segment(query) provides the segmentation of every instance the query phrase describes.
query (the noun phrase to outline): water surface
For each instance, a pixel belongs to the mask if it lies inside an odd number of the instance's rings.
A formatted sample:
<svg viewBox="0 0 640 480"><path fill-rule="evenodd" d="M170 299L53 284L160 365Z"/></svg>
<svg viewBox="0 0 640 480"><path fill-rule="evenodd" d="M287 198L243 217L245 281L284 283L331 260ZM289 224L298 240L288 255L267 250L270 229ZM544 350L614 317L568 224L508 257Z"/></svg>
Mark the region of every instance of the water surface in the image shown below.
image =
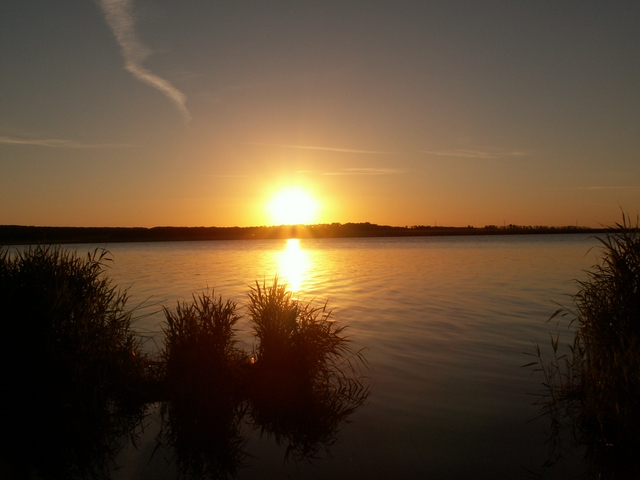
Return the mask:
<svg viewBox="0 0 640 480"><path fill-rule="evenodd" d="M594 239L584 235L535 235L519 236L379 238L107 244L115 261L109 273L117 284L129 286L133 304L148 299L170 306L208 288L243 305L248 288L257 280L270 282L276 274L291 285L300 299L328 302L338 320L346 325L356 348L366 348L372 394L367 404L354 415L331 452L334 457L311 464L283 464L284 450L254 433L248 444L250 456L240 478L527 478L526 468L535 468L545 459L544 421L527 422L538 414L529 394L540 389L541 378L522 368L536 339L545 345L552 325L544 323L559 303L568 304L576 288L572 280L585 278L583 271L595 263ZM124 451L116 478L176 478L165 459L171 453L159 451L149 464L155 426L152 421L138 451ZM162 314L142 319L137 326L149 332L161 332ZM550 474L560 478L579 467L570 461ZM251 348L252 336L243 322L245 348ZM95 247L82 245L79 250Z"/></svg>

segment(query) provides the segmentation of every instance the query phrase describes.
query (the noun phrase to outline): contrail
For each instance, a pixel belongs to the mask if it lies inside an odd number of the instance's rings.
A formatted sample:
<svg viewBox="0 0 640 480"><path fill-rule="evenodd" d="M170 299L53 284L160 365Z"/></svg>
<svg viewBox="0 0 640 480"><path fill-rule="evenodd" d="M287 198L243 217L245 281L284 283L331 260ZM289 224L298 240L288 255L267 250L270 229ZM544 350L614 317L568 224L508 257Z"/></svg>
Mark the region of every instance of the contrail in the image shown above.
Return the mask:
<svg viewBox="0 0 640 480"><path fill-rule="evenodd" d="M186 122L191 121L191 116L186 106L186 96L168 81L156 75L141 65L150 52L148 48L137 40L135 33L131 0L100 0L100 5L105 15L106 20L120 46L125 63L125 68L139 80L162 92L175 104Z"/></svg>

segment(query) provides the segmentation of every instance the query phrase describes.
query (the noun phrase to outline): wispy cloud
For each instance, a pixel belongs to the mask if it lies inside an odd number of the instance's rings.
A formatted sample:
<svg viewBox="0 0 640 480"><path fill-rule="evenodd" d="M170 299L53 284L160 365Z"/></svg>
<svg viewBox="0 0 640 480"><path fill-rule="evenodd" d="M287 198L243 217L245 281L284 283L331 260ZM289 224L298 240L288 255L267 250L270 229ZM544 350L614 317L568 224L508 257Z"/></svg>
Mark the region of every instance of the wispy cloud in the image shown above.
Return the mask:
<svg viewBox="0 0 640 480"><path fill-rule="evenodd" d="M135 147L135 145L127 144L90 144L73 141L72 140L48 138L21 138L5 136L0 136L0 145L12 145L39 146L53 148L73 148L77 149L86 148L116 148Z"/></svg>
<svg viewBox="0 0 640 480"><path fill-rule="evenodd" d="M204 178L202 177L211 178L253 178L255 175L239 174L212 174L190 173L180 173L182 174L177 174L177 176L187 177L193 177ZM175 174L172 176L176 176Z"/></svg>
<svg viewBox="0 0 640 480"><path fill-rule="evenodd" d="M486 159L495 159L509 157L515 157L528 155L528 152L518 151L513 151L493 149L450 149L452 150L421 151L421 153L439 156Z"/></svg>
<svg viewBox="0 0 640 480"><path fill-rule="evenodd" d="M280 148L324 151L347 153L362 154L371 154L382 155L397 154L398 152L387 151L369 150L351 149L328 147L317 146L295 145L279 144L257 143L248 143L251 145L263 146Z"/></svg>
<svg viewBox="0 0 640 480"><path fill-rule="evenodd" d="M635 190L640 189L640 186L583 186L581 187L569 187L569 189L574 190Z"/></svg>
<svg viewBox="0 0 640 480"><path fill-rule="evenodd" d="M427 154L431 155L440 156L468 158L491 159L522 156L529 155L531 152L494 149L453 149L449 150L425 150L413 153ZM277 148L296 149L320 151L360 154L389 155L401 155L412 154L412 152L404 152L380 150L351 149L320 146L306 145L277 144L263 143L248 143L251 145L264 146Z"/></svg>
<svg viewBox="0 0 640 480"><path fill-rule="evenodd" d="M402 173L406 171L401 169L377 168L350 168L348 169L342 169L336 172L326 172L322 174L325 175L386 175L390 175Z"/></svg>
<svg viewBox="0 0 640 480"><path fill-rule="evenodd" d="M158 90L168 97L177 107L186 122L191 121L191 116L186 106L186 96L169 82L143 67L142 63L151 52L148 47L139 42L135 34L134 19L131 0L100 0L100 5L104 13L107 22L120 46L125 63L125 68L139 80Z"/></svg>

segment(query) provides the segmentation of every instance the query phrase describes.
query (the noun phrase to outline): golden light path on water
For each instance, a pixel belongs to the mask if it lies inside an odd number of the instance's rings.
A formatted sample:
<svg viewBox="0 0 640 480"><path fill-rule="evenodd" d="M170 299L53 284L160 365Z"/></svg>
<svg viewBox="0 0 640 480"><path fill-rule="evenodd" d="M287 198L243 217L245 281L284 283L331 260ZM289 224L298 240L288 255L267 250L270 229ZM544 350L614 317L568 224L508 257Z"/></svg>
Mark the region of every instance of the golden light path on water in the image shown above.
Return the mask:
<svg viewBox="0 0 640 480"><path fill-rule="evenodd" d="M288 239L284 250L277 253L277 267L278 275L282 281L286 283L289 291L296 292L300 291L306 275L311 267L311 261L309 253L305 250L301 248L299 239Z"/></svg>

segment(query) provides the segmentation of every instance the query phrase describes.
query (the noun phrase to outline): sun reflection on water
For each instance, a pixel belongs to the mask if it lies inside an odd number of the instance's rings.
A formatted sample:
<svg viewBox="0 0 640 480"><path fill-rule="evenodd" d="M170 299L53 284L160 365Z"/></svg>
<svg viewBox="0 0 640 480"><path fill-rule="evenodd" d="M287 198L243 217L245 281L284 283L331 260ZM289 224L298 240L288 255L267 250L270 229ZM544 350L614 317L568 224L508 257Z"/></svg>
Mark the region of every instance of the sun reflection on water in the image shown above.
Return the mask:
<svg viewBox="0 0 640 480"><path fill-rule="evenodd" d="M300 291L310 266L310 260L308 252L301 248L299 239L288 239L284 250L279 252L278 261L278 274L283 281L287 283L288 290L295 292Z"/></svg>

